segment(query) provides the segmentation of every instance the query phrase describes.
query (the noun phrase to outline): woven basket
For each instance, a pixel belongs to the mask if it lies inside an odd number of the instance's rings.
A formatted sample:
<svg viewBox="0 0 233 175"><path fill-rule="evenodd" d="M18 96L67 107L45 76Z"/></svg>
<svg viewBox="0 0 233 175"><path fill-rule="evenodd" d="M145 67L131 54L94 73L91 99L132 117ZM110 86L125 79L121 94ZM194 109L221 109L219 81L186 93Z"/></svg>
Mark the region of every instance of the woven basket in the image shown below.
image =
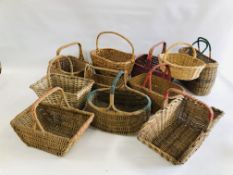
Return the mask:
<svg viewBox="0 0 233 175"><path fill-rule="evenodd" d="M168 92L173 92L181 94L185 97L181 97L174 100L168 104L168 93L165 96L164 105L164 109L157 112L148 122L144 124L138 135L138 139L149 147L157 152L163 157L174 164L183 164L200 146L209 133L213 126L218 120L223 113L223 112L217 109L208 107L208 106L194 98L178 90L174 89L170 89Z"/></svg>
<svg viewBox="0 0 233 175"><path fill-rule="evenodd" d="M41 97L32 105L19 114L11 121L11 125L19 137L24 142L29 146L60 156L64 155L65 153L69 151L71 147L80 137L85 131L88 127L93 119L94 115L91 113L70 108L68 103L61 88L54 88L46 93Z"/></svg>
<svg viewBox="0 0 233 175"><path fill-rule="evenodd" d="M154 49L161 45L163 46L161 54L162 52L163 54L166 50L166 42L160 42L151 47L148 54L144 54L136 58L132 73L131 74L132 77L136 76L140 74L149 72L154 66L159 64L159 61L157 56L153 56ZM163 75L160 70L157 70L153 73L158 76L162 76Z"/></svg>
<svg viewBox="0 0 233 175"><path fill-rule="evenodd" d="M130 74L133 68L134 63L135 61L134 48L132 43L125 37L118 33L110 31L104 31L106 32L102 32L97 36L96 43L96 50L93 50L89 53L91 54L92 62L94 66L102 67L111 69L120 70L124 70L128 72ZM103 34L112 34L116 35L120 37L128 42L132 49L132 53L128 53L114 49L110 48L99 49L99 39L101 35L105 35ZM99 72L105 75L114 75L109 72L105 71L101 71Z"/></svg>
<svg viewBox="0 0 233 175"><path fill-rule="evenodd" d="M76 108L82 109L84 107L88 93L90 92L95 81L88 79L75 76L60 74L50 73L50 69L51 63L48 69L48 74L40 80L30 86L31 89L35 91L35 92L39 97L41 96L47 91L52 88L57 87L61 87L64 91L69 104L73 107Z"/></svg>
<svg viewBox="0 0 233 175"><path fill-rule="evenodd" d="M204 39L206 38L199 37L198 40L193 43L193 45L197 43L198 45L198 50L196 50L197 54L197 58L205 62L206 64L206 66L201 73L199 77L199 78L196 79L191 81L182 81L182 84L190 91L196 95L207 95L210 93L213 86L214 85L217 73L218 66L218 62L215 60L211 58L211 46L208 40ZM192 51L190 47L187 47L185 48L180 49L181 54L182 53L188 53L190 56L192 53ZM206 46L206 48L202 51L200 51L200 43L204 43ZM209 49L209 54L208 56L203 54L208 47Z"/></svg>
<svg viewBox="0 0 233 175"><path fill-rule="evenodd" d="M172 82L171 83L170 71L169 66L165 64L161 64L154 66L147 74L145 73L138 75L134 77L128 81L130 86L134 89L142 92L149 96L152 102L152 113L154 113L160 109L162 108L163 100L163 96L166 91L170 88L174 88L178 89L182 91L185 90L180 86ZM160 77L156 75L152 75L152 73L160 68L161 67L166 67L165 72L161 72L161 76L163 77ZM169 99L173 99L177 97L177 94L172 94Z"/></svg>
<svg viewBox="0 0 233 175"><path fill-rule="evenodd" d="M82 48L81 44L78 42L75 42L68 44L60 47L60 48L57 49L56 54L57 56L49 62L50 72L52 73L56 73L61 74L70 75L71 73L76 76L83 77L84 73L84 70L87 63L84 59ZM60 55L61 51L66 48L73 46L76 46L76 44L79 48L79 57L75 57L70 55Z"/></svg>
<svg viewBox="0 0 233 175"><path fill-rule="evenodd" d="M92 125L102 130L113 133L122 134L132 134L138 131L141 127L143 123L147 121L150 115L151 107L151 102L148 96L140 92L127 87L126 82L125 82L123 87L119 88L116 88L116 85L120 78L124 73L123 71L120 71L112 83L111 88L105 88L96 90L91 92L88 97L86 105L85 110L95 113L95 118Z"/></svg>
<svg viewBox="0 0 233 175"><path fill-rule="evenodd" d="M159 59L160 63L165 63L169 65L171 70L171 74L173 78L175 78L179 80L192 80L198 78L200 74L204 68L205 67L205 63L201 60L196 58L196 52L194 48L189 44L187 43L179 42L172 45L167 49L166 53L162 54L159 55ZM179 53L169 53L171 49L179 45L185 45L192 48L193 52L193 56L187 55L189 54Z"/></svg>
<svg viewBox="0 0 233 175"><path fill-rule="evenodd" d="M115 77L108 75L104 75L97 72L100 71L105 71L117 74L119 71L111 69L104 68L100 67L96 67L89 64L85 67L84 78L90 79L94 80L95 84L94 83L93 89L106 88L112 87L111 86L113 81ZM123 83L123 79L120 79L117 85L117 87L121 86Z"/></svg>

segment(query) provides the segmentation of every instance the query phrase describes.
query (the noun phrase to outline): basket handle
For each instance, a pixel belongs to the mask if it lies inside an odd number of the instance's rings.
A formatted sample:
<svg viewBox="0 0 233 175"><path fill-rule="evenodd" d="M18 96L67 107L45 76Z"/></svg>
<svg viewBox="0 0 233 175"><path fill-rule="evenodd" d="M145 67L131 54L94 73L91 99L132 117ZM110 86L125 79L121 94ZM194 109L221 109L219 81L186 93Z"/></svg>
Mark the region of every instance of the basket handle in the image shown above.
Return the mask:
<svg viewBox="0 0 233 175"><path fill-rule="evenodd" d="M64 45L57 49L56 54L58 56L59 56L62 50L71 46L78 45L79 49L79 59L83 61L84 61L84 59L81 43L79 42L74 42Z"/></svg>
<svg viewBox="0 0 233 175"><path fill-rule="evenodd" d="M166 50L166 54L170 52L170 50L180 45L184 45L190 47L192 50L193 57L196 58L197 54L196 56L196 51L192 46L191 44L183 42L178 42L173 44Z"/></svg>
<svg viewBox="0 0 233 175"><path fill-rule="evenodd" d="M59 91L61 93L61 97L60 104L60 106L62 102L64 99L65 104L69 109L70 107L70 105L69 105L64 93L63 89L59 87L54 87L56 88L53 88L48 91L44 94L37 100L33 103L31 113L32 111L32 115L37 125L42 132L44 132L45 131L43 127L38 119L36 112L37 106L50 95L51 95Z"/></svg>
<svg viewBox="0 0 233 175"><path fill-rule="evenodd" d="M99 33L96 40L96 50L98 53L99 49L99 39L101 35L107 34L111 34L116 35L125 40L130 46L132 50L131 55L132 53L132 58L131 58L133 62L134 60L134 47L132 43L127 38L120 34L116 32L110 31L105 31L100 33Z"/></svg>
<svg viewBox="0 0 233 175"><path fill-rule="evenodd" d="M170 93L170 92L174 92L178 94L180 94L190 99L194 100L198 103L204 106L208 109L209 112L208 117L210 123L212 121L214 117L214 113L212 109L209 106L202 102L196 99L184 92L174 88L171 88L169 89L165 92L164 97L163 108L164 108L168 105L168 101Z"/></svg>
<svg viewBox="0 0 233 175"><path fill-rule="evenodd" d="M151 47L148 54L147 59L147 63L151 64L152 62L153 53L156 47L161 46L159 45L163 45L162 50L161 54L162 52L163 54L166 50L166 42L164 41L162 41L158 43Z"/></svg>
<svg viewBox="0 0 233 175"><path fill-rule="evenodd" d="M197 44L198 46L198 50L203 54L208 48L209 50L209 58L211 58L211 50L212 52L211 46L209 42L206 38L201 37L197 37L199 38L194 42L193 42L192 46L193 45ZM205 44L205 48L201 51L200 50L200 42L204 43Z"/></svg>
<svg viewBox="0 0 233 175"><path fill-rule="evenodd" d="M162 75L163 75L164 80L165 79L168 79L168 81L171 81L171 72L169 67L168 64L157 64L159 65L155 65L147 74L145 78L143 83L142 84L143 87L146 87L146 85L151 92L152 88L152 76L153 72L157 70L159 68L163 66L165 66L165 70ZM168 78L166 78L166 75L168 75Z"/></svg>

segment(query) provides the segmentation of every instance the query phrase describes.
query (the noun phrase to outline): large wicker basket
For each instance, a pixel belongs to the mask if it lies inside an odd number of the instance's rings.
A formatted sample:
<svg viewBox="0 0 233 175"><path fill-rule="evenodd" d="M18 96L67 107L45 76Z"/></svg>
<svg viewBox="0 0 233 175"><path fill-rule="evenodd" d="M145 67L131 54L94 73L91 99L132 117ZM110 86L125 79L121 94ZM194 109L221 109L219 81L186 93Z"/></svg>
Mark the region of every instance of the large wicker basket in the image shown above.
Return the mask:
<svg viewBox="0 0 233 175"><path fill-rule="evenodd" d="M204 38L200 37L193 43L193 45L197 43L198 45L198 50L196 49L197 54L197 58L205 62L206 64L205 68L204 68L199 77L199 78L196 79L191 81L182 81L182 84L190 91L196 95L207 95L210 93L213 86L214 85L217 73L218 66L218 62L211 57L211 46L208 40ZM187 47L185 48L180 49L181 54L182 53L188 53L190 56L192 53L192 51L190 47ZM206 48L202 51L200 49L200 43L202 43L206 44ZM209 49L209 55L205 55L203 54L208 47Z"/></svg>
<svg viewBox="0 0 233 175"><path fill-rule="evenodd" d="M110 31L104 31L106 32L102 32L97 36L96 43L96 50L93 50L89 53L91 54L92 62L94 66L102 67L111 69L120 70L124 70L128 72L130 74L133 68L133 66L135 61L134 48L132 43L125 37L118 33ZM132 49L132 53L128 53L118 50L110 48L106 48L100 49L99 46L99 39L101 35L105 35L103 34L111 34L116 35L120 37L128 42ZM114 75L109 72L105 71L99 71L103 74L108 75Z"/></svg>
<svg viewBox="0 0 233 175"><path fill-rule="evenodd" d="M170 88L174 88L178 89L182 91L184 90L181 86L172 82L171 83L170 71L169 66L165 64L158 64L160 65L155 65L148 73L144 73L136 76L129 80L129 84L132 88L142 92L149 96L152 102L152 113L154 113L160 109L162 108L163 100L164 93ZM160 77L156 75L153 75L153 72L159 69L161 67L166 67L165 72L159 71L161 72ZM177 94L172 94L169 99L173 99L177 97Z"/></svg>
<svg viewBox="0 0 233 175"><path fill-rule="evenodd" d="M172 45L167 49L166 53L162 54L159 55L159 59L160 63L165 63L169 65L170 67L172 77L179 80L193 80L199 77L206 64L201 60L196 58L196 52L194 48L189 44L187 43L179 42ZM170 53L171 49L179 45L184 45L192 48L193 52L193 56L183 53Z"/></svg>
<svg viewBox="0 0 233 175"><path fill-rule="evenodd" d="M86 112L71 108L70 107L61 88L54 88L46 93L41 97L32 105L27 108L19 114L11 121L11 125L15 131L22 141L26 143L28 146L36 148L56 155L61 156L70 150L71 146L75 143L86 130L93 119L94 115L93 113Z"/></svg>
<svg viewBox="0 0 233 175"><path fill-rule="evenodd" d="M213 126L218 120L223 113L223 112L215 108L211 108L194 98L178 90L174 89L171 89L167 92L173 92L178 93L184 96L174 100L168 104L168 95L165 94L164 109L159 111L143 126L138 135L138 139L160 154L163 157L174 164L183 164L200 146L209 133Z"/></svg>
<svg viewBox="0 0 233 175"><path fill-rule="evenodd" d="M71 43L64 45L57 49L56 54L57 56L51 60L50 60L49 64L50 70L51 73L55 73L69 75L71 74L76 76L83 77L85 67L87 63L84 58L81 44L78 42L74 42L72 43ZM76 46L76 44L79 48L79 57L77 57L69 55L60 55L61 51L66 48L73 46Z"/></svg>
<svg viewBox="0 0 233 175"><path fill-rule="evenodd" d="M94 83L93 89L106 88L112 87L111 86L113 81L115 77L113 76L100 74L99 71L104 71L114 73L117 75L117 74L119 71L111 69L100 67L98 67L88 64L85 69L84 76L84 78L90 79L94 80L95 84ZM122 85L123 83L123 78L121 78L118 83L117 86L118 87Z"/></svg>
<svg viewBox="0 0 233 175"><path fill-rule="evenodd" d="M116 88L116 85L120 78L124 74L121 70L112 83L111 88L105 88L96 90L91 92L88 97L86 105L85 110L95 113L95 118L92 125L102 130L109 132L120 134L132 134L138 131L142 127L143 123L147 121L150 115L151 107L151 102L148 96L140 92L127 87L126 82L122 88Z"/></svg>
<svg viewBox="0 0 233 175"><path fill-rule="evenodd" d="M166 50L166 42L162 41L164 42L160 42L151 47L148 54L145 54L141 55L137 58L136 58L132 73L131 74L132 77L136 76L140 74L149 72L154 66L159 64L159 61L157 56L153 56L154 49L161 45L163 46L162 49L161 53L164 53ZM157 70L154 73L155 75L162 76L162 75L161 71Z"/></svg>

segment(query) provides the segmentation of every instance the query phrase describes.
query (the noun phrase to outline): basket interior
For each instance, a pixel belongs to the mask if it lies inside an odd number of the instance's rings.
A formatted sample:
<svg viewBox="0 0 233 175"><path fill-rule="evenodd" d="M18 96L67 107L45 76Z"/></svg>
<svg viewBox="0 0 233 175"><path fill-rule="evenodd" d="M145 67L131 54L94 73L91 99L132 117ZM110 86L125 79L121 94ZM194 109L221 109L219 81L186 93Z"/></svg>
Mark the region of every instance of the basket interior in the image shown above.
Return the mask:
<svg viewBox="0 0 233 175"><path fill-rule="evenodd" d="M73 56L62 56L59 61L61 68L63 71L68 72L70 73L71 71L70 62L67 60L69 59L71 60L73 67L73 72L76 72L74 73L79 72L84 71L84 70L86 63L78 58L77 58Z"/></svg>
<svg viewBox="0 0 233 175"><path fill-rule="evenodd" d="M119 110L126 112L132 112L145 108L148 104L148 100L146 97L131 91L121 89L116 89L115 94L115 99L114 104L115 102L115 107ZM91 100L94 105L98 107L105 107L105 108L109 106L109 90L99 91L97 90L93 96Z"/></svg>
<svg viewBox="0 0 233 175"><path fill-rule="evenodd" d="M98 56L103 57L109 60L116 62L122 62L131 61L132 57L132 54L131 54L117 50L113 49L99 49L97 53Z"/></svg>
<svg viewBox="0 0 233 175"><path fill-rule="evenodd" d="M145 66L147 63L147 58L148 54L144 54L140 56L136 59L135 63L139 64L143 66ZM152 56L152 65L158 65L159 63L158 57L154 56Z"/></svg>

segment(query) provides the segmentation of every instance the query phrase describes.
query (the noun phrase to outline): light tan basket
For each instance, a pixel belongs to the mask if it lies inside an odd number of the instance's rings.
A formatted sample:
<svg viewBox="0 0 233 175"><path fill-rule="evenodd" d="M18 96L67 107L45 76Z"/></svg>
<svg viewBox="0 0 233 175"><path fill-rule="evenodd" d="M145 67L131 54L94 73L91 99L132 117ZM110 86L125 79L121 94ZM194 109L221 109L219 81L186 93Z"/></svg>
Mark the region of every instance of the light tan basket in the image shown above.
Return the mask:
<svg viewBox="0 0 233 175"><path fill-rule="evenodd" d="M96 41L96 50L93 50L89 53L91 54L92 62L94 66L102 67L111 69L120 70L124 70L128 72L130 74L133 68L135 60L134 49L133 44L125 37L118 33L110 31L106 31L98 34ZM132 53L128 53L114 49L110 48L99 49L99 39L101 35L105 35L103 34L111 34L116 35L128 42L132 49ZM114 75L109 72L105 71L100 71L102 74L107 75Z"/></svg>
<svg viewBox="0 0 233 175"><path fill-rule="evenodd" d="M65 153L69 151L71 147L81 136L89 126L93 119L94 115L95 114L71 108L70 107L65 97L64 93L62 89L58 87L50 90L41 97L32 105L27 108L19 114L11 121L11 125L21 140L29 146L60 156L64 155Z"/></svg>
<svg viewBox="0 0 233 175"><path fill-rule="evenodd" d="M165 63L169 65L171 72L172 77L179 80L193 80L199 77L201 72L205 68L206 64L201 60L196 58L196 52L194 48L190 44L182 42L177 42L169 47L164 54L160 54L159 57L160 64L161 63ZM183 53L170 53L171 49L180 45L184 45L189 47L192 48L193 52L193 56Z"/></svg>

